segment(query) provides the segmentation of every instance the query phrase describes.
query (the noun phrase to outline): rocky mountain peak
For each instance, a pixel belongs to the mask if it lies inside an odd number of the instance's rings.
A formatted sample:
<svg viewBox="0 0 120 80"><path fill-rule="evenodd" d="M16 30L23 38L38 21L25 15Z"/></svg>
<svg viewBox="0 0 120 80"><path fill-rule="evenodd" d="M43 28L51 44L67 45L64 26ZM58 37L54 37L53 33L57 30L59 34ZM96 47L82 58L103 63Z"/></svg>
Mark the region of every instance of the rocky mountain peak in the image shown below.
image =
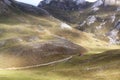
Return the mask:
<svg viewBox="0 0 120 80"><path fill-rule="evenodd" d="M45 0L41 2L40 1L39 7L42 7L40 6L45 7L46 5L49 6L54 7L64 10L78 10L82 8L80 7L85 7L87 2L84 0Z"/></svg>
<svg viewBox="0 0 120 80"><path fill-rule="evenodd" d="M76 4L80 4L85 3L85 0L45 0L42 2L46 2L44 3L49 4L54 1L59 2L75 2Z"/></svg>
<svg viewBox="0 0 120 80"><path fill-rule="evenodd" d="M93 5L92 7L94 8L100 6L104 4L103 0L97 0Z"/></svg>

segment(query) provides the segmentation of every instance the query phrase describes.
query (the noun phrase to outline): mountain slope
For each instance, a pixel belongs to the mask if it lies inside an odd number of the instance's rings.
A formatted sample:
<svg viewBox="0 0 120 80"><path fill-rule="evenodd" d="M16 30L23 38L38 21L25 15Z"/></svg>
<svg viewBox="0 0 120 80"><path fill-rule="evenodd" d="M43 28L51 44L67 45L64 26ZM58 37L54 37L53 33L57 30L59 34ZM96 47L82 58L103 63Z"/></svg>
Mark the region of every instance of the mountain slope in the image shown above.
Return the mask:
<svg viewBox="0 0 120 80"><path fill-rule="evenodd" d="M79 45L75 44L69 40L68 40L65 38L60 37L55 34L53 34L54 30L58 30L61 28L61 21L58 20L52 17L44 10L40 8L35 7L27 4L15 2L12 0L8 0L11 4L8 5L5 1L7 0L1 0L0 3L0 16L1 14L0 23L0 63L0 68L16 67L25 66L35 65L56 60L67 57L71 55L80 54L85 53L83 52L87 50ZM63 29L64 27L64 25L62 25ZM30 10L27 9L31 8L30 9ZM65 26L67 25L66 23Z"/></svg>
<svg viewBox="0 0 120 80"><path fill-rule="evenodd" d="M119 15L120 13L118 9L118 7L114 6L99 6L101 7L97 7L90 9L85 11L83 14L89 14L84 18L82 19L78 25L78 27L77 28L83 31L88 32L95 34L96 37L102 40L104 40L110 43L111 44L118 44L120 43L120 39L119 32L120 34L119 23L120 15ZM99 10L95 10L95 8L96 8Z"/></svg>
<svg viewBox="0 0 120 80"><path fill-rule="evenodd" d="M116 46L109 45L107 42L98 39L98 32L103 33L101 34L106 33L112 30L115 34L119 31L120 27L119 26L119 22L115 22L118 21L119 17L119 9L116 7L104 7L106 8L101 7L89 8L89 10L85 9L79 18L80 20L75 24L71 24L72 26L69 25L51 16L49 15L51 14L46 14L46 11L41 8L34 7L34 6L30 7L26 4L13 2L13 5L9 4L9 5L5 2L3 2L8 0L1 0L0 3L0 12L2 12L0 17L0 80L120 80L120 51L120 47ZM59 63L41 67L29 69L21 70L5 70L6 68L9 69L14 69L17 67L25 67L34 66L40 64L42 64L67 58L73 56L70 60ZM95 32L94 29L96 30L96 25L104 26L105 30L103 29ZM115 49L118 48L118 50L108 50L111 49ZM77 29L75 29L71 26L77 27ZM116 13L115 16L111 13ZM99 30L102 27L98 27ZM41 10L37 12L36 11L36 10ZM13 1L14 0L10 0L8 1ZM30 9L31 10L27 10L25 9ZM114 25L114 27L112 26L110 25ZM103 22L106 21L106 23ZM76 30L79 29L81 30ZM87 47L87 52L86 50Z"/></svg>
<svg viewBox="0 0 120 80"><path fill-rule="evenodd" d="M120 44L120 38L119 34L120 32L118 26L119 28L119 20L120 16L119 13L120 15L119 7L114 5L105 6L103 1L101 0L99 0L93 3L91 3L87 4L86 2L85 6L90 6L90 7L78 9L76 7L76 10L72 9L74 10L60 9L62 8L60 7L54 7L58 4L57 3L59 4L61 3L58 1L56 1L58 2L53 4L52 3L52 2L48 4L45 4L41 3L40 5L49 12L54 16L57 18L72 24L78 29L85 32L90 33L92 33L95 37L96 38L110 43L111 44ZM77 5L75 6L81 7L81 5L74 4ZM68 9L71 7L69 6L68 6ZM40 6L38 6L40 7L42 7ZM72 1L71 2L72 4Z"/></svg>
<svg viewBox="0 0 120 80"><path fill-rule="evenodd" d="M79 55L83 54L87 51L86 49L81 46L83 46L90 50L97 49L97 48L101 49L106 48L108 49L108 45L107 43L96 38L95 38L93 34L82 32L73 28L69 25L64 22L60 21L61 20L56 19L49 15L47 14L46 16L46 11L33 6L33 9L31 6L30 12L33 12L29 14L26 10L31 5L29 5L22 3L15 2L12 0L14 2L10 2L13 4L7 4L2 0L1 3L1 8L3 9L0 9L2 13L1 12L0 25L0 52L0 63L1 63L0 67L2 68L26 66L34 65L52 61L67 57L73 55L79 54ZM35 12L34 13L35 8L36 10L40 10L40 15L37 11L37 15L35 10ZM3 11L7 9L7 12L5 11L6 12ZM21 8L21 6L22 6L24 8ZM24 6L21 5L26 5ZM42 15L45 14L44 16ZM93 46L88 46L91 45Z"/></svg>
<svg viewBox="0 0 120 80"><path fill-rule="evenodd" d="M91 6L91 3L87 2L84 0L62 0L64 1L56 0L52 0L48 3L46 3L46 0L45 0L41 2L38 7L41 7L48 11L50 14L59 19L65 21L73 23L77 23L79 20L79 15L80 17L79 11L87 8Z"/></svg>
<svg viewBox="0 0 120 80"><path fill-rule="evenodd" d="M81 56L76 56L71 59L71 60L64 62L48 66L46 66L38 68L31 69L25 70L8 70L4 70L0 71L1 79L4 80L14 80L12 79L19 80L23 79L27 80L31 80L30 79L34 80L38 79L38 80L42 79L47 80L55 80L53 79L60 80L70 80L68 79L75 80L81 80L79 79L86 80L102 80L119 80L120 78L120 60L119 61L120 55L120 50L109 50L111 51L106 51L106 52L94 55L86 55L79 57ZM55 77L50 77L53 76Z"/></svg>

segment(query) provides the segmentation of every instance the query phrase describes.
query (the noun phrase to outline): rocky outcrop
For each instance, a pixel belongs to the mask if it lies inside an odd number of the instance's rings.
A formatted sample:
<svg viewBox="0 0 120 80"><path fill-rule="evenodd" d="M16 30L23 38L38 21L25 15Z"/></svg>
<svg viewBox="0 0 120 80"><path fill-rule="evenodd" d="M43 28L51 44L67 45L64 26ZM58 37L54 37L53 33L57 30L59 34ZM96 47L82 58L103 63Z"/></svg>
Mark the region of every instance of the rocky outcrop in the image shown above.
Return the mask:
<svg viewBox="0 0 120 80"><path fill-rule="evenodd" d="M82 8L83 7L87 7L85 5L87 4L85 0L46 0L42 1L39 5L39 7L43 6L42 7L48 6L51 7L55 7L59 9L66 10L78 10Z"/></svg>
<svg viewBox="0 0 120 80"><path fill-rule="evenodd" d="M109 6L105 6L106 2L107 1L113 1L113 3L116 3L117 0L99 0L95 1L97 2L89 3L83 1L78 4L75 2L79 0L46 0L41 3L40 3L39 7L42 7L52 14L53 16L57 18L65 21L68 22L75 24L78 24L77 29L87 32L92 33L94 34L96 38L98 38L102 40L104 40L113 44L114 44L120 39L118 38L120 33L119 34L119 30L118 28L114 29L116 23L120 18L119 13L120 11L118 6L114 6L109 3ZM86 9L85 7L89 6L90 6L89 11L87 7ZM113 12L112 13L112 14L109 13Z"/></svg>
<svg viewBox="0 0 120 80"><path fill-rule="evenodd" d="M108 33L109 43L112 44L120 44L120 21L118 21L113 30L112 30Z"/></svg>
<svg viewBox="0 0 120 80"><path fill-rule="evenodd" d="M93 4L92 8L98 7L104 4L103 0L98 0Z"/></svg>
<svg viewBox="0 0 120 80"><path fill-rule="evenodd" d="M120 29L119 22L120 24L119 19L120 19L119 12L119 7L109 7L111 6L107 7L109 6L103 7L104 6L100 7L101 6L97 7L94 7L99 9L95 10L93 10L93 6L89 12L83 12L83 14L87 14L86 13L90 15L88 17L87 15L84 19L83 18L79 24L78 23L77 29L87 32L92 33L94 34L96 38L98 38L102 40L104 40L110 43L111 44L120 44ZM112 14L109 14L109 12L112 12Z"/></svg>
<svg viewBox="0 0 120 80"><path fill-rule="evenodd" d="M62 28L60 29L67 30L72 30L72 27L71 26L67 24L62 22L60 26Z"/></svg>
<svg viewBox="0 0 120 80"><path fill-rule="evenodd" d="M11 5L11 1L5 0L0 0L0 15L10 14L8 13L10 13L10 9L9 9L8 5Z"/></svg>
<svg viewBox="0 0 120 80"><path fill-rule="evenodd" d="M79 21L80 11L81 11L91 6L93 4L88 2L87 2L84 0L45 0L41 2L38 7L41 7L46 10L53 16L56 18L57 18L61 20L73 23L77 23Z"/></svg>
<svg viewBox="0 0 120 80"><path fill-rule="evenodd" d="M120 0L103 0L105 6L110 5L112 5L115 6L113 5L120 6Z"/></svg>
<svg viewBox="0 0 120 80"><path fill-rule="evenodd" d="M120 0L97 0L92 7L98 7L102 5L103 6L120 6Z"/></svg>

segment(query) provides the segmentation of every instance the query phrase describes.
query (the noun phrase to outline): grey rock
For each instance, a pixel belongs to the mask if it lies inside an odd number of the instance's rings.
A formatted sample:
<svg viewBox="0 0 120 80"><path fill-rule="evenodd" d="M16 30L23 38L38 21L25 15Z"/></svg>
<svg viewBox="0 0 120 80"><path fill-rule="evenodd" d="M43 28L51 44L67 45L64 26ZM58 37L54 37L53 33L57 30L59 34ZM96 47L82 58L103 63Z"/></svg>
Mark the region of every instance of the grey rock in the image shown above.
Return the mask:
<svg viewBox="0 0 120 80"><path fill-rule="evenodd" d="M90 25L92 24L96 21L96 17L94 16L89 16L87 19L87 24Z"/></svg>
<svg viewBox="0 0 120 80"><path fill-rule="evenodd" d="M64 10L78 10L84 7L86 7L86 1L84 0L46 0L42 1L39 5L39 7L45 7L46 6L53 7Z"/></svg>
<svg viewBox="0 0 120 80"><path fill-rule="evenodd" d="M5 45L6 41L0 41L0 47L3 47Z"/></svg>

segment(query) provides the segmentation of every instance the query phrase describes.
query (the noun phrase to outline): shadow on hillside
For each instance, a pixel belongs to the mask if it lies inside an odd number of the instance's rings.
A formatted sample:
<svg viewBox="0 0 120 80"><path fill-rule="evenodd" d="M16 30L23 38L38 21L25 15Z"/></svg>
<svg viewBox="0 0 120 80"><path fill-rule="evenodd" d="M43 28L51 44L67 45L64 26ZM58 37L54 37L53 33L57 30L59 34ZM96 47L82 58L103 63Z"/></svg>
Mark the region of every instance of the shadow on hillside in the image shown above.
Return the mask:
<svg viewBox="0 0 120 80"><path fill-rule="evenodd" d="M117 80L119 77L120 71L119 73L120 67L119 68L120 64L120 50L111 50L104 52L100 54L96 54L86 55L80 57L76 57L69 61L61 64L56 65L58 66L53 66L50 68L54 67L53 74L58 75L65 78L65 77L70 79L71 80L78 79L76 80L80 79L85 80L83 79L87 80L85 79L94 80L107 80L108 78L112 79L112 78ZM110 77L110 75L114 75L116 77ZM100 75L102 76L97 76Z"/></svg>
<svg viewBox="0 0 120 80"><path fill-rule="evenodd" d="M96 54L87 54L79 57L75 57L74 59L70 61L70 63L73 62L71 63L75 62L73 66L76 65L80 64L81 66L81 64L84 65L89 65L87 64L92 65L100 65L104 64L102 65L106 64L105 65L109 63L107 62L112 62L116 61L120 62L120 50L118 49L116 50L109 50L102 53ZM69 64L69 63L68 62L68 64Z"/></svg>
<svg viewBox="0 0 120 80"><path fill-rule="evenodd" d="M14 25L22 23L16 19L13 18L8 16L0 16L0 24L5 24Z"/></svg>

